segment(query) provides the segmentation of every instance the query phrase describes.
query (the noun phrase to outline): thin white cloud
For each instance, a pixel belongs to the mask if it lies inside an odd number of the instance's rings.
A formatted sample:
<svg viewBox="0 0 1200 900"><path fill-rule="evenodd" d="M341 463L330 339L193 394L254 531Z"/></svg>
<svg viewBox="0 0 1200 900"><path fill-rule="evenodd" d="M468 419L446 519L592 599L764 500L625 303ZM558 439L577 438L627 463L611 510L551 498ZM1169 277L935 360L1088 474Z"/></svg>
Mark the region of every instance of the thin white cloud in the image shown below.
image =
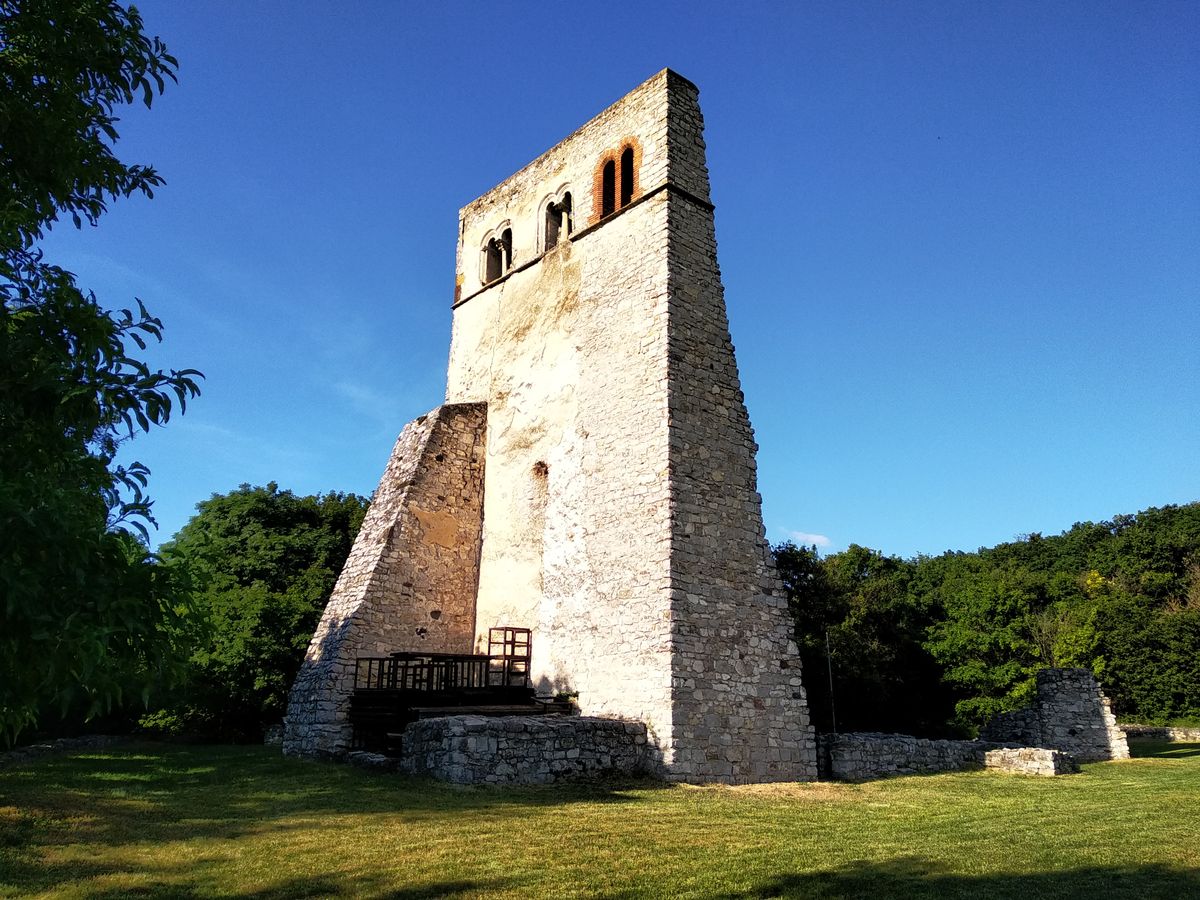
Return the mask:
<svg viewBox="0 0 1200 900"><path fill-rule="evenodd" d="M812 533L785 529L785 533L788 539L798 545L805 546L815 545L819 547L829 547L832 543L829 537L825 535L817 533Z"/></svg>
<svg viewBox="0 0 1200 900"><path fill-rule="evenodd" d="M356 413L390 425L398 426L403 424L399 419L401 405L396 396L387 394L373 387L362 383L343 380L332 385L334 390Z"/></svg>

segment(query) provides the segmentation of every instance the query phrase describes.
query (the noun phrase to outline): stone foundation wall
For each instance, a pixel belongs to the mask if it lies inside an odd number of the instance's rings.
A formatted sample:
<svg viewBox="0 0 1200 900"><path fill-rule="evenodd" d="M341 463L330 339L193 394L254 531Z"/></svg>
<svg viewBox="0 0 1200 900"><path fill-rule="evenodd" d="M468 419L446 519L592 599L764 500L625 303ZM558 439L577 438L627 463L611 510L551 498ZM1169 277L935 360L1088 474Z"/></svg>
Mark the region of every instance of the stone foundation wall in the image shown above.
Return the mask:
<svg viewBox="0 0 1200 900"><path fill-rule="evenodd" d="M587 717L510 717L492 718L468 715L421 720L408 726L403 735L404 752L398 769L408 774L423 775L458 784L544 784L564 780L609 774L630 775L643 771L647 755L647 731L643 723Z"/></svg>
<svg viewBox="0 0 1200 900"><path fill-rule="evenodd" d="M924 739L906 735L875 733L845 733L836 735L820 734L819 743L825 777L837 781L860 781L902 775L927 774L983 767L985 754L992 745L973 741Z"/></svg>
<svg viewBox="0 0 1200 900"><path fill-rule="evenodd" d="M1001 746L991 742L960 740L933 740L904 735L877 733L820 734L819 743L823 777L837 781L861 781L902 775L929 774L985 768L1037 776L1065 774L1078 771L1078 764L1068 753L1046 748Z"/></svg>
<svg viewBox="0 0 1200 900"><path fill-rule="evenodd" d="M979 740L1001 743L1011 743L1029 747L1039 746L1042 740L1040 723L1036 708L1029 707L1022 709L999 714L980 729Z"/></svg>
<svg viewBox="0 0 1200 900"><path fill-rule="evenodd" d="M447 404L407 425L398 438L370 508L309 647L290 694L283 745L285 755L337 756L349 749L352 730L347 719L357 657L385 656L395 651L472 652L483 490L486 404Z"/></svg>
<svg viewBox="0 0 1200 900"><path fill-rule="evenodd" d="M1187 742L1200 742L1200 728L1189 728L1179 727L1127 724L1118 726L1123 732L1128 740L1142 739Z"/></svg>
<svg viewBox="0 0 1200 900"><path fill-rule="evenodd" d="M1086 669L1046 669L1037 673L1036 699L1033 705L1026 709L1000 715L981 730L980 739L1006 743L1015 743L1058 750L1069 753L1080 761L1090 761L1129 758L1129 752L1125 734L1117 725L1108 701L1092 674Z"/></svg>

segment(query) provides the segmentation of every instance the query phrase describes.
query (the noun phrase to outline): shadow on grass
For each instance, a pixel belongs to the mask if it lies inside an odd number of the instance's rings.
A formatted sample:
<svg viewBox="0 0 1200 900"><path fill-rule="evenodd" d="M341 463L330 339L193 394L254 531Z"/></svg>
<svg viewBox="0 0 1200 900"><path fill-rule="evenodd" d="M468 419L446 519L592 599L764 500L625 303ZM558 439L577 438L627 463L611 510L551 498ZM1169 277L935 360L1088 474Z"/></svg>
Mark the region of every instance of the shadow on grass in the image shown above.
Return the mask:
<svg viewBox="0 0 1200 900"><path fill-rule="evenodd" d="M347 896L376 898L380 900L434 900L442 898L476 897L488 891L502 890L510 885L507 879L496 879L485 882L478 881L452 880L411 887L389 885L387 879L376 877L337 878L315 875L310 877L288 879L261 890L220 894L238 900L307 900L311 898L343 897ZM89 892L88 896L94 900L116 900L133 896L155 898L179 898L186 899L213 896L211 888L200 885L184 885L174 882L156 882L132 891L122 888L109 891Z"/></svg>
<svg viewBox="0 0 1200 900"><path fill-rule="evenodd" d="M723 900L748 900L752 898L854 898L861 897L932 898L959 897L1018 898L1022 900L1053 898L1137 898L1141 900L1175 900L1179 898L1200 896L1200 872L1155 865L1120 867L1098 867L1026 874L967 875L950 872L940 863L915 856L882 863L859 862L834 870L786 875L771 879L746 891L720 895Z"/></svg>
<svg viewBox="0 0 1200 900"><path fill-rule="evenodd" d="M1134 740L1129 742L1130 751L1132 758L1147 759L1177 759L1200 756L1200 743L1176 742L1153 740Z"/></svg>
<svg viewBox="0 0 1200 900"><path fill-rule="evenodd" d="M45 758L0 771L0 896L9 884L39 890L131 870L106 859L81 859L65 865L47 858L46 850L67 844L115 848L209 839L226 840L326 827L339 819L365 822L380 816L399 826L449 823L488 814L517 817L533 808L574 804L637 804L647 792L672 788L648 778L508 789L455 787L425 779L369 773L344 765L287 759L266 748L141 745ZM361 885L356 880L353 892L404 898L450 896L487 887L450 881L433 889ZM316 879L303 879L252 897L337 896L346 886ZM135 892L138 896L191 896L185 884L144 885Z"/></svg>

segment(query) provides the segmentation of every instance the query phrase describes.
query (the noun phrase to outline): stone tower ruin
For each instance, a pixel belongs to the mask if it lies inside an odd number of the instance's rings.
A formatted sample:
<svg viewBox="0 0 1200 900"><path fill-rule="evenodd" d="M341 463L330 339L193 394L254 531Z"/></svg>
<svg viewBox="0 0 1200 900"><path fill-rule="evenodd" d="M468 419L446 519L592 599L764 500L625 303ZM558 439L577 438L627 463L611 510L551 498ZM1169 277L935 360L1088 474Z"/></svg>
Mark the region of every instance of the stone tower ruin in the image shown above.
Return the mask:
<svg viewBox="0 0 1200 900"><path fill-rule="evenodd" d="M816 754L789 612L764 537L753 438L731 344L719 272L697 87L665 69L461 211L446 403L404 427L293 688L286 722L285 753L335 756L349 747L348 706L356 658L400 651L485 652L490 627L531 628L533 685L542 693L571 692L583 714L641 720L651 735L654 771L670 780L743 782L814 779Z"/></svg>

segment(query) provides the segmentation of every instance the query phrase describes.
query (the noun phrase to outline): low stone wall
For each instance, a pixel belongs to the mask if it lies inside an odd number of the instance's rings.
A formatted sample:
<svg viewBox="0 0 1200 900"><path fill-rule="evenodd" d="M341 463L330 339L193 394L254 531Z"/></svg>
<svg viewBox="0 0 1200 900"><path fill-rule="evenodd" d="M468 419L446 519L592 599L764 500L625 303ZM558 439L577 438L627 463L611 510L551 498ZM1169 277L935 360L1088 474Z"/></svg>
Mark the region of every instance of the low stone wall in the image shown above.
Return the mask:
<svg viewBox="0 0 1200 900"><path fill-rule="evenodd" d="M984 751L984 764L986 768L1021 774L1039 776L1051 776L1079 772L1079 767L1073 757L1061 751L1044 748L998 748Z"/></svg>
<svg viewBox="0 0 1200 900"><path fill-rule="evenodd" d="M131 742L133 738L126 736L98 735L87 735L79 737L63 738L16 747L5 753L0 754L0 768L20 764L53 754L83 750L100 749Z"/></svg>
<svg viewBox="0 0 1200 900"><path fill-rule="evenodd" d="M1027 775L1060 775L1079 771L1078 764L1070 754L1047 748L1016 747L978 740L933 740L904 735L875 733L820 734L818 741L823 768L822 777L837 781L861 781L902 775L927 774L985 768Z"/></svg>
<svg viewBox="0 0 1200 900"><path fill-rule="evenodd" d="M904 735L876 733L821 734L818 741L820 757L824 768L823 776L835 781L860 781L900 775L936 773L983 767L985 750L994 745L974 741L925 739Z"/></svg>
<svg viewBox="0 0 1200 900"><path fill-rule="evenodd" d="M1017 744L1021 746L1034 747L1039 745L1042 738L1040 722L1037 709L1033 706L1018 710L997 714L979 730L979 737L981 741Z"/></svg>
<svg viewBox="0 0 1200 900"><path fill-rule="evenodd" d="M589 717L521 716L494 718L467 715L421 720L406 727L402 741L404 750L398 770L460 784L544 784L562 780L608 774L629 775L643 771L647 745L646 728L643 723Z"/></svg>
<svg viewBox="0 0 1200 900"><path fill-rule="evenodd" d="M1191 728L1129 724L1119 726L1129 740L1144 739L1187 742L1200 742L1200 728Z"/></svg>

